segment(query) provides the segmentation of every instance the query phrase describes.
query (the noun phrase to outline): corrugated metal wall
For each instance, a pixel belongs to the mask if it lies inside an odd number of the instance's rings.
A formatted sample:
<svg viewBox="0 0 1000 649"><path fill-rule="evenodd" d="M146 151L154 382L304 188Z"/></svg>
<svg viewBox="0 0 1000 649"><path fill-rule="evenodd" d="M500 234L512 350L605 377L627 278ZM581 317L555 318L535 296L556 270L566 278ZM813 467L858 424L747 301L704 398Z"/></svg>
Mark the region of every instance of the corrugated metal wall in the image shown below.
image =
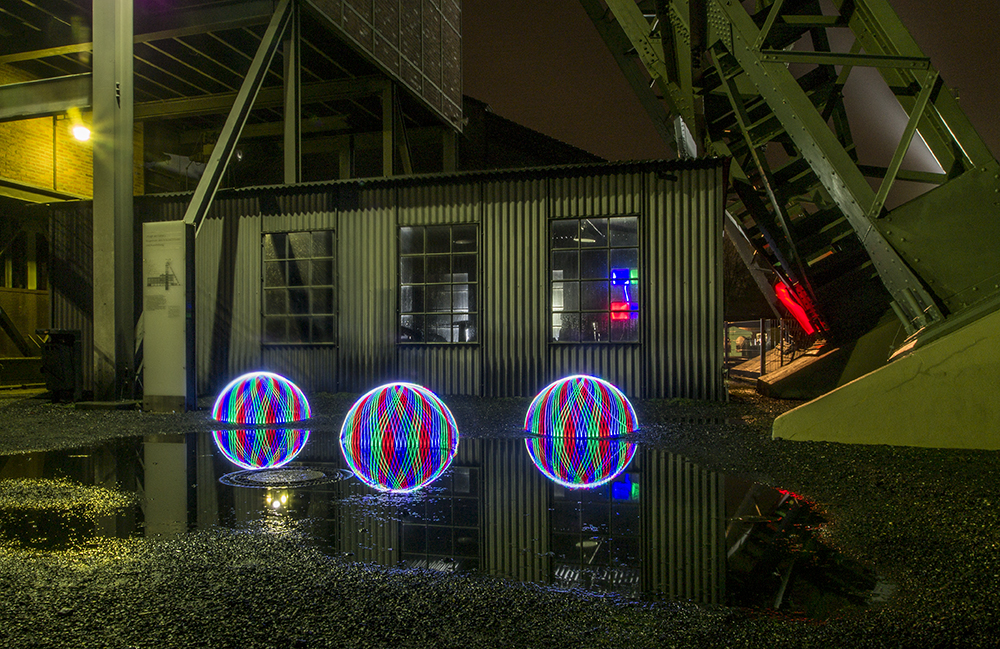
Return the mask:
<svg viewBox="0 0 1000 649"><path fill-rule="evenodd" d="M511 444L509 440L483 440L482 548L483 566L489 573L534 583L548 583L551 576L549 505L552 484L534 467L523 444Z"/></svg>
<svg viewBox="0 0 1000 649"><path fill-rule="evenodd" d="M672 174L672 178L653 173L647 175L648 191L643 245L644 261L646 308L655 317L645 318L640 334L644 351L643 394L651 397L724 398L725 388L722 375L723 359L722 249L724 182L722 166Z"/></svg>
<svg viewBox="0 0 1000 649"><path fill-rule="evenodd" d="M220 192L200 232L196 245L198 389L203 394L212 392L238 373L263 368L282 372L307 390L362 392L386 382L403 379L420 383L439 393L492 396L531 396L552 380L577 371L602 376L636 398L723 398L721 255L724 180L721 160L571 166L509 172L485 172L421 178L380 179ZM636 215L640 224L640 269L643 295L639 344L549 344L548 223L553 218ZM426 224L480 223L479 345L397 345L398 226ZM334 229L337 237L339 330L337 347L261 346L261 235L264 231ZM89 285L89 205L53 209L53 254ZM53 283L53 327L84 329L86 360L92 356L91 316L80 299L69 300L67 288ZM150 222L182 218L190 194L136 198L136 217ZM84 362L89 381L92 362Z"/></svg>
<svg viewBox="0 0 1000 649"><path fill-rule="evenodd" d="M687 599L704 603L724 603L726 571L724 475L701 468L681 456L653 449L642 451L643 466L641 491L644 504L642 512L642 565L643 592L660 593L670 599Z"/></svg>

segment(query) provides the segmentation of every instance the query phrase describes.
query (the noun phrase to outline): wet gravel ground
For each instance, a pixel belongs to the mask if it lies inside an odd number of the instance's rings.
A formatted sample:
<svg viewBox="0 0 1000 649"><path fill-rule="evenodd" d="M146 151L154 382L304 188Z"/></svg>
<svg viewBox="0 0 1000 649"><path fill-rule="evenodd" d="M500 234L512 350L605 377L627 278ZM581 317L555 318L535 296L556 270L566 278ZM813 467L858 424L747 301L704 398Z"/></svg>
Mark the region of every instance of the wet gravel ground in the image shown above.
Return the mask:
<svg viewBox="0 0 1000 649"><path fill-rule="evenodd" d="M998 453L770 440L770 423L776 415L797 404L766 399L734 383L730 402L648 401L635 403L643 428L640 441L689 457L703 466L742 475L807 496L824 505L830 520L823 539L897 587L887 602L821 622L794 615L668 602L646 602L551 589L493 578L392 569L346 562L323 555L289 530L277 535L253 529L196 533L178 539L114 541L86 551L30 552L0 548L0 597L5 613L0 628L0 647L630 647L996 647L1000 621L1000 457ZM137 411L84 411L34 398L0 394L0 454L88 445L116 436L208 430L205 411L159 416ZM464 436L517 435L528 399L447 399ZM316 427L338 428L354 396L319 395L312 399Z"/></svg>

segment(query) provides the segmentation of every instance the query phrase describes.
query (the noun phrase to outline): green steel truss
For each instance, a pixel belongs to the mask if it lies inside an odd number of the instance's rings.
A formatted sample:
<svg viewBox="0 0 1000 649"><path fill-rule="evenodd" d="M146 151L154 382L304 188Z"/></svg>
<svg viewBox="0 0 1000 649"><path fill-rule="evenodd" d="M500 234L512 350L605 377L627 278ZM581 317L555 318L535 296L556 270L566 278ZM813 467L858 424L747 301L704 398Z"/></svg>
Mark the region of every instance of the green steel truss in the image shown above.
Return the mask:
<svg viewBox="0 0 1000 649"><path fill-rule="evenodd" d="M954 316L997 303L1000 264L1000 168L929 61L919 49L886 0L831 0L836 13L824 13L817 0L580 0L665 140L684 154L687 148L668 123L685 124L701 154L731 157L731 190L727 209L753 249L751 270L785 283L808 308L809 317L834 337L852 338L892 306L909 333L932 329ZM875 166L859 161L843 94L850 73L864 67L876 68L907 117L905 130L887 166ZM903 159L917 132L939 163L942 174L903 170ZM898 181L935 185L934 189L889 211L885 206L891 190Z"/></svg>

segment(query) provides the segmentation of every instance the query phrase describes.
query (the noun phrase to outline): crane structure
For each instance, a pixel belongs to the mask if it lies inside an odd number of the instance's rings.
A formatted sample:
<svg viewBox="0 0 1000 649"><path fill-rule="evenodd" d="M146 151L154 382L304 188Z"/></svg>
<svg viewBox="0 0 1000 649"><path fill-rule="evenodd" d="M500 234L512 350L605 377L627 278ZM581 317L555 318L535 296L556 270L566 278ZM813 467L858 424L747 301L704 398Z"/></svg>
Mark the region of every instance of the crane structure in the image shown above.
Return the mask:
<svg viewBox="0 0 1000 649"><path fill-rule="evenodd" d="M776 289L802 308L804 322L833 340L854 340L892 308L909 337L902 347L913 349L947 337L982 318L996 317L1000 296L1000 166L960 108L956 98L885 0L580 0L662 137L681 155L711 155L731 157L727 231L771 304L776 304ZM905 115L905 127L887 165L862 161L843 91L850 77L866 68L877 71L895 99L894 115ZM936 172L903 168L908 149L925 146L938 164ZM926 191L894 206L893 192L904 183ZM865 116L877 126L891 116L881 107ZM984 425L1000 424L995 406L989 406L990 418Z"/></svg>
<svg viewBox="0 0 1000 649"><path fill-rule="evenodd" d="M581 0L663 137L683 155L697 153L731 157L730 234L745 244L751 266L771 293L780 281L803 306L813 326L835 337L851 337L859 323L892 307L909 334L931 328L997 297L1000 274L1000 217L997 163L926 56L920 50L886 0L651 0ZM876 166L860 162L843 93L849 74L861 68L877 69L908 119L888 166ZM921 139L940 165L940 173L903 169L904 155ZM936 187L908 203L887 210L890 189L902 181Z"/></svg>

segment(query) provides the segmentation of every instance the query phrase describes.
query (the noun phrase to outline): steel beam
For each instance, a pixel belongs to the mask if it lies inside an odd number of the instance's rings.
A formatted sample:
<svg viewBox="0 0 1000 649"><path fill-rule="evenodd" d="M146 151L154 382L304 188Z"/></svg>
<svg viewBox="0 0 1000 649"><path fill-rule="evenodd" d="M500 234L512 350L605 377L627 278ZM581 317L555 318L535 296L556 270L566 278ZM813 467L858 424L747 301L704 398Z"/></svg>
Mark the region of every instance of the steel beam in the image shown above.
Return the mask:
<svg viewBox="0 0 1000 649"><path fill-rule="evenodd" d="M273 0L248 0L244 2L236 2L204 8L171 11L155 15L156 30L133 35L133 43L143 43L214 32L251 27L267 23L273 13ZM0 64L14 63L92 51L93 43L88 41L61 45L5 54L0 54ZM138 25L138 29L143 29L144 25Z"/></svg>
<svg viewBox="0 0 1000 649"><path fill-rule="evenodd" d="M849 155L785 65L769 65L763 60L761 52L752 48L761 31L741 6L718 2L718 6L732 25L730 33L731 53L739 63L742 72L750 78L801 154L808 162L824 187L841 210L857 234L890 294L904 314L904 325L911 331L943 319L940 309L922 283L868 218L868 211L875 201L875 194Z"/></svg>
<svg viewBox="0 0 1000 649"><path fill-rule="evenodd" d="M62 114L72 108L90 106L92 99L92 82L90 73L79 74L12 84L0 85L0 122L21 120Z"/></svg>
<svg viewBox="0 0 1000 649"><path fill-rule="evenodd" d="M283 46L283 158L284 184L294 184L301 181L301 83L300 63L301 59L300 14L297 3L292 5L292 12Z"/></svg>
<svg viewBox="0 0 1000 649"><path fill-rule="evenodd" d="M291 0L280 0L270 21L223 128L185 214L184 221L195 226L196 236L213 200L224 172L233 153L261 85L293 14Z"/></svg>

